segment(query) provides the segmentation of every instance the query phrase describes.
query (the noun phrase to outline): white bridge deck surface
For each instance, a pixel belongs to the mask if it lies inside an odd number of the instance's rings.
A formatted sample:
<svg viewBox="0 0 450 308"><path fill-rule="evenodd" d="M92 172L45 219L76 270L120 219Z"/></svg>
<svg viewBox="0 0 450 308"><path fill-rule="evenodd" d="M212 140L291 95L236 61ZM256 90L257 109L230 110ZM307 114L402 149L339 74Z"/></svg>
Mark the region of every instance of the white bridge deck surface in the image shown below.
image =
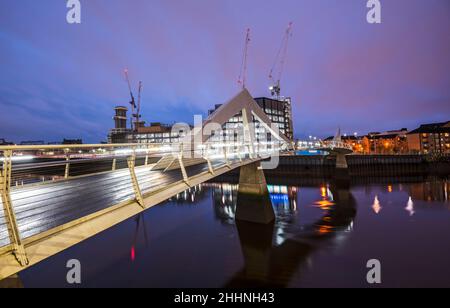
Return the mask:
<svg viewBox="0 0 450 308"><path fill-rule="evenodd" d="M128 168L119 170L51 183L40 184L22 188L13 188L11 194L12 201L22 238L25 239L110 207L125 201L134 199L134 193ZM174 170L165 172L159 171L151 171L151 166L136 167L136 174L143 194L163 188L173 183L184 180L180 170ZM4 215L4 211L0 211L0 247L8 245L10 241ZM207 163L187 168L188 177L208 170ZM222 166L224 162L213 162L213 167ZM0 198L0 205L3 205Z"/></svg>

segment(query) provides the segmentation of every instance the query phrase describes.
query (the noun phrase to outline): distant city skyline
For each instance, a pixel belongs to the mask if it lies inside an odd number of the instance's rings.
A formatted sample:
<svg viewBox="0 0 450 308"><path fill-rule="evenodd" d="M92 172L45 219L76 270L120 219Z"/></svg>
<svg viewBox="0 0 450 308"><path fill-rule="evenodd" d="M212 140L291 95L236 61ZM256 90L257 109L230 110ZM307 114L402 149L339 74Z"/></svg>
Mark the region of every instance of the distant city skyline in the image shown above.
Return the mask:
<svg viewBox="0 0 450 308"><path fill-rule="evenodd" d="M383 1L383 22L379 25L369 25L366 20L366 2L357 0L334 3L325 0L279 1L275 9L269 1L246 0L237 2L231 0L215 1L198 0L178 1L165 0L157 1L137 0L130 2L115 0L82 1L83 18L81 25L69 25L66 21L67 8L64 1L5 0L0 3L0 42L2 53L0 61L3 71L0 77L0 137L8 141L43 140L50 142L67 138L82 138L84 142L93 143L106 140L109 129L113 127L114 106L128 104L129 96L122 69L128 68L136 93L139 80L144 82L142 115L147 122L193 122L193 114L206 114L215 104L224 103L239 91L237 80L241 63L245 30L251 27L252 39L250 44L247 85L254 97L269 96L269 73L287 23L293 22L293 32L282 82L282 94L292 97L295 137L303 139L311 135L324 138L334 134L339 126L347 134L393 130L402 128L415 129L421 124L450 121L450 2L446 0Z"/></svg>

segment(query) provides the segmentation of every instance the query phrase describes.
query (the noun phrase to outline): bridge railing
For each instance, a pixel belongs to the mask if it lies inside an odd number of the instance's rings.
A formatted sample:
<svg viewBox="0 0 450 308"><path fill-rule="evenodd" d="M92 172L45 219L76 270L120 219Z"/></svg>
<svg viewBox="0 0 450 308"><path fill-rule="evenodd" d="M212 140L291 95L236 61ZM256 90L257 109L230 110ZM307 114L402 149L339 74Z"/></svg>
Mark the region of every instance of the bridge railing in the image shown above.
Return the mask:
<svg viewBox="0 0 450 308"><path fill-rule="evenodd" d="M280 143L274 142L254 142L252 151L249 143L237 142L208 142L200 144L185 143L117 144L55 145L11 146L0 146L0 171L5 160L10 160L12 165L11 183L12 187L20 187L25 185L58 180L79 176L127 168L127 159L132 156L136 159L136 166L148 165L157 162L161 157L168 156L198 159L210 159L219 160L227 158L242 158L251 154L269 156L282 150Z"/></svg>
<svg viewBox="0 0 450 308"><path fill-rule="evenodd" d="M49 185L59 185L57 189L68 189L72 186L64 184L87 176L115 172L121 183L131 183L131 195L128 195L114 187L114 183L109 183L107 187L114 189L121 195L131 196L129 200L134 200L143 207L143 195L149 192L151 179L147 176L154 165L163 159L172 157L177 160L185 182L189 184L189 175L184 164L184 159L206 164L210 173L214 173L215 168L226 166L248 159L266 158L281 150L283 145L279 142L256 142L252 143L236 142L209 142L202 144L181 143L171 144L114 144L84 145L48 145L26 146L0 146L0 254L7 252L13 252L20 264L24 265L28 262L24 247L24 241L39 235L24 224L30 215L45 216L46 206L33 205L32 213L28 214L27 200L40 200L34 202L45 203L48 198L54 198ZM98 197L86 200L92 205L86 215L103 209L97 204ZM72 221L61 218L53 227L65 224ZM36 196L32 195L36 185L42 191L42 195ZM107 194L88 187L89 194ZM116 204L106 204L106 208ZM39 220L35 220L33 224L39 224ZM64 191L59 191L58 195L64 194Z"/></svg>

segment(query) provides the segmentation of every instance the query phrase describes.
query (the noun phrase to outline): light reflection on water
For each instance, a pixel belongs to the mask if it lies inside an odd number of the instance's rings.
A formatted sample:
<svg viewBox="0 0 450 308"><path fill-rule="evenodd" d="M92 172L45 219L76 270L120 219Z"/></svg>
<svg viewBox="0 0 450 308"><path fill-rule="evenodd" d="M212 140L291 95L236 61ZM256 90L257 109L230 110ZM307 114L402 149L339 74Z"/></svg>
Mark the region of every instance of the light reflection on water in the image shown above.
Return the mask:
<svg viewBox="0 0 450 308"><path fill-rule="evenodd" d="M332 182L315 185L268 185L277 219L273 225L258 225L235 221L238 185L227 183L208 183L193 188L175 196L163 204L24 272L21 277L26 286L65 286L65 261L69 258L79 258L88 272L84 286L219 287L253 287L257 286L304 287L367 286L365 280L367 259L377 258L382 260L385 286L431 286L450 286L450 267L447 261L450 256L450 213L449 184L447 180L432 179L421 183L355 186L348 189L336 187ZM38 278L46 272L45 282ZM409 275L412 267L416 275Z"/></svg>

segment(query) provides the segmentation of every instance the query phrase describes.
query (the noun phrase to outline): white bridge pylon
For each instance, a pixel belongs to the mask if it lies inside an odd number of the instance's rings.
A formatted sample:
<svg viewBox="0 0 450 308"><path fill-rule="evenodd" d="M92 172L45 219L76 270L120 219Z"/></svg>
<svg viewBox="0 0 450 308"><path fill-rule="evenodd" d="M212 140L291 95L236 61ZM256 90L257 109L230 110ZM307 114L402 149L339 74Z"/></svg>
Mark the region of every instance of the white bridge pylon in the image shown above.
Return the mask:
<svg viewBox="0 0 450 308"><path fill-rule="evenodd" d="M179 144L173 145L176 149L161 158L152 169L165 171L177 169L182 169L183 174L186 174L185 168L189 166L205 163L211 164L210 160L213 155L214 149L222 148L221 154L214 153L214 159L227 161L233 156L242 159L242 155L247 155L252 159L260 157L265 158L269 157L276 151L286 150L292 147L292 142L283 134L279 130L255 101L247 89L243 89L240 93L224 104L208 117L201 125L197 125ZM211 141L212 137L216 131L223 131L223 126L242 112L242 127L239 133L243 138L237 141L223 141L219 143ZM255 126L255 122L265 129L280 146L278 148L272 147L271 152L267 150L269 142L260 140L256 138ZM266 150L264 154L260 149L261 144L265 146ZM213 173L212 166L209 170Z"/></svg>

